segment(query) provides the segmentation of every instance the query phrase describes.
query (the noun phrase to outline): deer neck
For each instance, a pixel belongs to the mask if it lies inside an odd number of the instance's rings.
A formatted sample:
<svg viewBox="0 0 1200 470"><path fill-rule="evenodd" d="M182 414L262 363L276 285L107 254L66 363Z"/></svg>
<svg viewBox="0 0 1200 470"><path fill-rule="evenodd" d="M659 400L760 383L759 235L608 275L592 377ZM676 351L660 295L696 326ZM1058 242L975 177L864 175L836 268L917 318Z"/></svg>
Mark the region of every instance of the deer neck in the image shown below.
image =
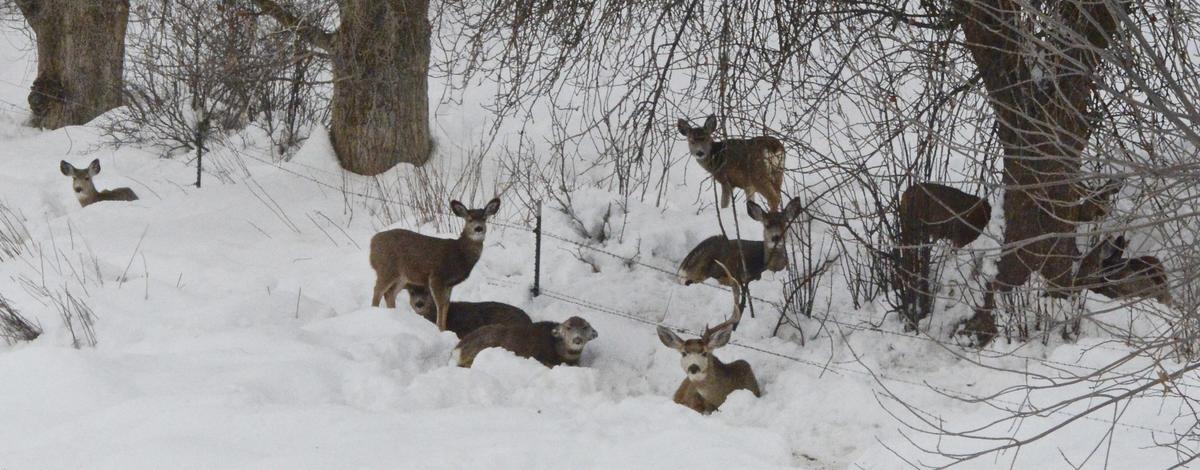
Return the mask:
<svg viewBox="0 0 1200 470"><path fill-rule="evenodd" d="M708 156L700 160L701 165L710 171L710 172L720 170L725 164L727 157L725 153L726 145L724 141L713 141Z"/></svg>
<svg viewBox="0 0 1200 470"><path fill-rule="evenodd" d="M84 191L76 193L77 200L82 206L86 206L100 200L100 194L93 188L89 190L85 189Z"/></svg>
<svg viewBox="0 0 1200 470"><path fill-rule="evenodd" d="M483 240L474 240L464 231L456 241L457 245L469 262L473 265L481 257L483 246Z"/></svg>
<svg viewBox="0 0 1200 470"><path fill-rule="evenodd" d="M561 340L557 340L554 342L556 352L561 359L568 365L574 365L578 364L582 354L582 349L575 351L570 350L565 342Z"/></svg>
<svg viewBox="0 0 1200 470"><path fill-rule="evenodd" d="M688 376L688 380L692 383L698 393L708 402L723 401L722 397L718 396L722 391L721 385L729 381L730 372L728 366L722 362L715 356L710 353L710 362L704 378L699 380L695 380Z"/></svg>

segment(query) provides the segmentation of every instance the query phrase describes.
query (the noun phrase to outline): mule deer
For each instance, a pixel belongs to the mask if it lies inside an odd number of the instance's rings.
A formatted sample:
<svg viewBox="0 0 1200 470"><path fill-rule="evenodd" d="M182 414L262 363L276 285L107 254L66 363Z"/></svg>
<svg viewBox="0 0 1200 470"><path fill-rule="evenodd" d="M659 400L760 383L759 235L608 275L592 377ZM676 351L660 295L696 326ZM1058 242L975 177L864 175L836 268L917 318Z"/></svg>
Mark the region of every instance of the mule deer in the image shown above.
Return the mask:
<svg viewBox="0 0 1200 470"><path fill-rule="evenodd" d="M495 324L531 324L533 320L522 310L514 306L498 302L459 302L451 301L449 307L447 322L447 329L453 332L461 339L473 331L485 326ZM414 312L435 323L437 312L432 296L427 288L415 286L408 286L409 302Z"/></svg>
<svg viewBox="0 0 1200 470"><path fill-rule="evenodd" d="M1077 284L1112 299L1141 298L1153 298L1167 306L1173 305L1166 272L1160 260L1153 256L1145 256L1134 258L1123 258L1128 242L1123 235L1114 238L1107 237L1085 254L1080 264Z"/></svg>
<svg viewBox="0 0 1200 470"><path fill-rule="evenodd" d="M749 282L760 279L764 271L778 272L786 268L788 263L785 243L788 226L801 212L803 208L799 198L793 198L782 212L764 212L760 206L751 201L747 201L747 211L751 218L762 223L764 230L764 241L757 241L736 239L730 240L722 235L712 236L698 244L684 259L677 272L679 281L685 285L703 282L708 279L716 279L720 284L731 288L740 305L744 305L743 289Z"/></svg>
<svg viewBox="0 0 1200 470"><path fill-rule="evenodd" d="M1122 184L1119 179L1110 179L1098 188L1077 184L1072 185L1073 196L1076 200L1075 205L1076 209L1075 216L1072 220L1079 222L1091 222L1099 220L1106 216L1111 210L1113 203L1113 197L1120 191Z"/></svg>
<svg viewBox="0 0 1200 470"><path fill-rule="evenodd" d="M133 201L139 199L132 189L125 187L99 191L95 187L93 177L99 173L101 169L99 159L94 159L86 169L80 170L75 168L69 163L65 161L60 161L60 170L64 176L71 177L73 181L72 185L76 196L82 207L101 201Z"/></svg>
<svg viewBox="0 0 1200 470"><path fill-rule="evenodd" d="M689 152L706 171L713 176L715 182L721 186L721 208L729 207L732 195L732 188L736 187L744 190L748 201L753 199L754 194L763 194L771 210L777 210L782 202L781 191L783 180L785 150L778 138L763 136L746 139L713 140L713 135L718 122L713 114L706 118L703 127L691 127L686 119L678 119L677 124L678 131L688 139Z"/></svg>
<svg viewBox="0 0 1200 470"><path fill-rule="evenodd" d="M757 397L761 397L761 390L750 365L745 360L739 360L726 365L713 354L715 350L726 345L730 340L735 320L731 319L712 328L707 328L699 339L684 340L664 326L659 326L657 332L660 340L664 345L681 352L681 365L686 375L674 395L674 402L686 406L704 414L716 411L725 401L729 394L736 390L748 390ZM734 304L734 317L740 317L739 308L735 297Z"/></svg>
<svg viewBox="0 0 1200 470"><path fill-rule="evenodd" d="M395 299L400 289L409 286L425 287L430 290L437 311L436 322L439 330L445 331L447 327L451 288L467 279L482 253L487 220L499 210L500 200L495 197L482 209L468 209L459 201L451 201L450 208L455 215L466 220L463 229L458 239L436 238L401 229L395 229L377 233L371 240L369 261L377 276L372 302L373 306L378 307L382 298L386 300L388 308L395 308Z"/></svg>
<svg viewBox="0 0 1200 470"><path fill-rule="evenodd" d="M524 325L520 324L509 324L489 325L481 328L464 337L452 352L452 361L460 367L470 367L478 353L486 348L499 347L512 352L518 356L537 360L548 367L564 364L572 366L578 366L584 348L587 343L597 338L598 334L587 321L577 317L572 317L561 323L546 321Z"/></svg>
<svg viewBox="0 0 1200 470"><path fill-rule="evenodd" d="M983 199L951 187L933 183L918 183L908 188L901 196L898 210L900 229L900 237L902 244L917 245L945 239L957 248L961 248L976 240L991 218L991 205Z"/></svg>

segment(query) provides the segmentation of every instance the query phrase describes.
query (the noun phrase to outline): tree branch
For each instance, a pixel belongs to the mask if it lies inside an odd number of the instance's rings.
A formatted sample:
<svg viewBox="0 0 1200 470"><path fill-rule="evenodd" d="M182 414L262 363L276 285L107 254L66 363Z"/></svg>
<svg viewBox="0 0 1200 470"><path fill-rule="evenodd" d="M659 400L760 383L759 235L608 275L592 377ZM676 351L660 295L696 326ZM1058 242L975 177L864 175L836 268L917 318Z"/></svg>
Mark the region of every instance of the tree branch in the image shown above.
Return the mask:
<svg viewBox="0 0 1200 470"><path fill-rule="evenodd" d="M273 0L251 0L256 5L262 9L262 13L267 14L286 26L291 28L295 28L297 32L305 41L318 48L328 51L332 50L332 34L326 31L318 25L312 23L297 16L291 11Z"/></svg>

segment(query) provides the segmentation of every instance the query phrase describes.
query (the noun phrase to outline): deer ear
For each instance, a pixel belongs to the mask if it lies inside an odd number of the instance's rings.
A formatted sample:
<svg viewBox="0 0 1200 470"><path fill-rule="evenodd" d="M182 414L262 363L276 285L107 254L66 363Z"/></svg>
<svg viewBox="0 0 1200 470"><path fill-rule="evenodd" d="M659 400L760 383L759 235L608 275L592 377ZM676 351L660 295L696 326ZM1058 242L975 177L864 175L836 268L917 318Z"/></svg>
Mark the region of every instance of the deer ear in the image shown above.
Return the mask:
<svg viewBox="0 0 1200 470"><path fill-rule="evenodd" d="M456 200L452 200L450 203L450 207L453 214L459 217L466 218L468 214L467 208L460 202Z"/></svg>
<svg viewBox="0 0 1200 470"><path fill-rule="evenodd" d="M676 124L677 128L681 135L687 136L691 128L688 122L684 119L678 119Z"/></svg>
<svg viewBox="0 0 1200 470"><path fill-rule="evenodd" d="M753 220L761 222L763 221L764 211L761 206L752 201L748 200L747 203L747 212L750 218Z"/></svg>
<svg viewBox="0 0 1200 470"><path fill-rule="evenodd" d="M61 173L65 176L70 176L74 169L72 165L65 161L60 161L60 169Z"/></svg>
<svg viewBox="0 0 1200 470"><path fill-rule="evenodd" d="M660 340L663 344L669 348L676 349L681 349L683 341L674 333L664 326L658 326L657 333Z"/></svg>
<svg viewBox="0 0 1200 470"><path fill-rule="evenodd" d="M491 216L497 213L500 206L500 198L493 198L485 207L484 211L486 216Z"/></svg>
<svg viewBox="0 0 1200 470"><path fill-rule="evenodd" d="M99 173L101 169L99 160L95 159L89 164L88 170L89 176L94 176Z"/></svg>
<svg viewBox="0 0 1200 470"><path fill-rule="evenodd" d="M733 323L728 323L719 327L715 331L710 331L707 337L705 345L708 350L714 350L723 347L730 341L731 338Z"/></svg>
<svg viewBox="0 0 1200 470"><path fill-rule="evenodd" d="M598 338L598 333L594 328L588 327L589 333L588 337L589 341Z"/></svg>
<svg viewBox="0 0 1200 470"><path fill-rule="evenodd" d="M563 334L563 324L559 324L552 329L551 332L552 337L557 339L561 339L564 335Z"/></svg>
<svg viewBox="0 0 1200 470"><path fill-rule="evenodd" d="M705 132L710 134L716 130L717 124L717 119L715 115L709 115L706 119L704 123L703 128Z"/></svg>
<svg viewBox="0 0 1200 470"><path fill-rule="evenodd" d="M786 217L789 221L793 220L800 215L803 210L803 205L801 199L797 197L791 200L784 209Z"/></svg>

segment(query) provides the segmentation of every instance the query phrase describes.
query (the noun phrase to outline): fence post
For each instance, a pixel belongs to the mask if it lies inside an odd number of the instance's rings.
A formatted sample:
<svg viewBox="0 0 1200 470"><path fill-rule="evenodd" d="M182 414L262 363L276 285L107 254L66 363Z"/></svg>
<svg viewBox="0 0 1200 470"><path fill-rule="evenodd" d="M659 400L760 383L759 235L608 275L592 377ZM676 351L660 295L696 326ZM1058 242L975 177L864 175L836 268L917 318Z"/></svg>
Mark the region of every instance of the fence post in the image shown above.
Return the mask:
<svg viewBox="0 0 1200 470"><path fill-rule="evenodd" d="M535 238L534 277L533 286L531 290L532 295L536 297L540 295L540 274L541 256L542 234L542 202L539 198L537 202L536 225L534 230Z"/></svg>

